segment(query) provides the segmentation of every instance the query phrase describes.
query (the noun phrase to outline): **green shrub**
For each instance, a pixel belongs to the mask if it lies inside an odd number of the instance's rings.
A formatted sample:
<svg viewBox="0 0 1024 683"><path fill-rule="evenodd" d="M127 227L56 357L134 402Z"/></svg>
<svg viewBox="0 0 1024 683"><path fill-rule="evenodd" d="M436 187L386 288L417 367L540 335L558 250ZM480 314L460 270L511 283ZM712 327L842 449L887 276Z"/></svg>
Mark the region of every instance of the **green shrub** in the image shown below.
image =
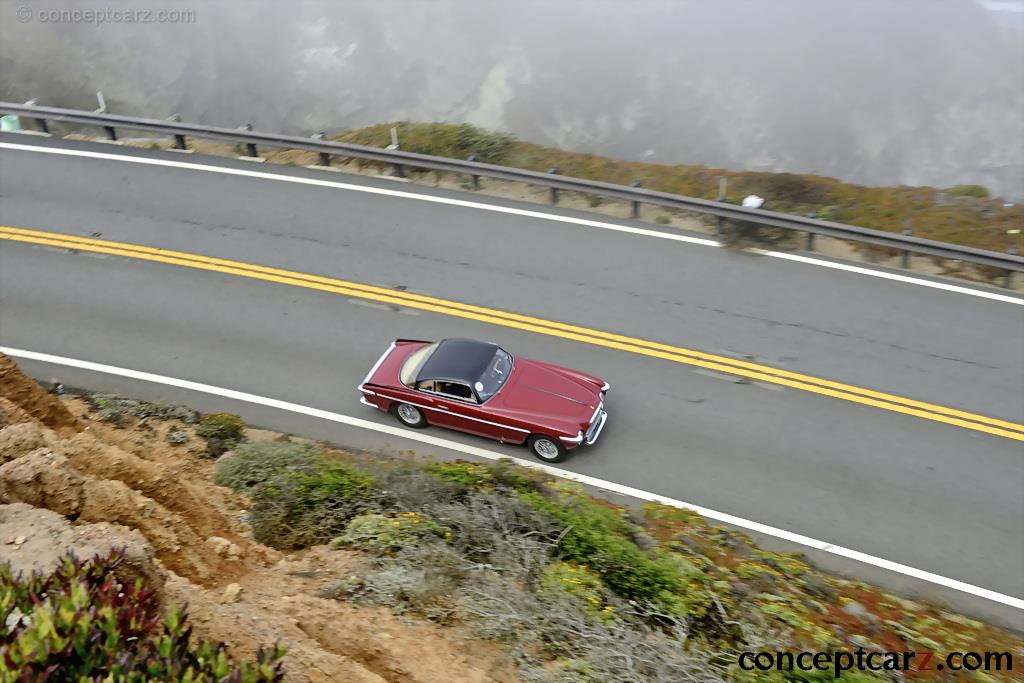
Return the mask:
<svg viewBox="0 0 1024 683"><path fill-rule="evenodd" d="M166 438L167 442L173 445L180 445L186 443L189 439L188 433L182 430L172 430L167 433Z"/></svg>
<svg viewBox="0 0 1024 683"><path fill-rule="evenodd" d="M319 459L311 470L293 470L287 471L256 487L252 493L253 505L250 517L255 539L261 543L280 549L297 548L324 543L340 535L352 518L374 506L377 495L372 477L345 464Z"/></svg>
<svg viewBox="0 0 1024 683"><path fill-rule="evenodd" d="M545 490L545 483L550 479L545 475L541 475L535 472L516 466L507 460L500 460L496 462L487 464L492 477L499 490L510 492L515 491L540 491Z"/></svg>
<svg viewBox="0 0 1024 683"><path fill-rule="evenodd" d="M207 441L207 456L216 457L233 448L244 438L245 423L240 417L227 413L206 414L200 419L196 434Z"/></svg>
<svg viewBox="0 0 1024 683"><path fill-rule="evenodd" d="M605 622L616 619L614 608L605 601L605 588L599 576L586 567L567 562L555 562L544 569L540 582L540 589L543 591L566 594L579 601L588 615Z"/></svg>
<svg viewBox="0 0 1024 683"><path fill-rule="evenodd" d="M508 133L488 131L469 124L459 124L456 129L455 136L458 149L460 154L476 154L478 161L486 163L499 163L505 159L509 149L515 138Z"/></svg>
<svg viewBox="0 0 1024 683"><path fill-rule="evenodd" d="M454 461L428 464L426 469L435 476L443 480L457 484L473 491L514 491L539 490L541 486L541 479L532 479L524 475L521 470L510 465L504 461L493 463L477 463L458 460Z"/></svg>
<svg viewBox="0 0 1024 683"><path fill-rule="evenodd" d="M832 205L821 207L817 212L816 217L818 220L835 222L841 221L841 212L839 207Z"/></svg>
<svg viewBox="0 0 1024 683"><path fill-rule="evenodd" d="M827 183L821 179L812 176L789 173L774 173L770 174L759 174L749 182L758 188L756 193L767 198L771 202L781 202L789 204L819 204L826 200L829 190Z"/></svg>
<svg viewBox="0 0 1024 683"><path fill-rule="evenodd" d="M532 492L521 493L522 500L551 518L566 530L557 550L562 558L586 567L599 575L606 586L621 597L655 605L674 616L703 616L710 598L700 584L699 577L682 571L678 558L662 553L645 552L631 538L640 530L622 518L618 512L585 495L582 491L563 484L551 486L556 495L548 496Z"/></svg>
<svg viewBox="0 0 1024 683"><path fill-rule="evenodd" d="M138 582L128 587L118 583L111 574L124 557L116 554L83 562L67 557L51 574L13 577L8 564L0 565L0 653L0 681L38 681L49 680L76 681L236 681L240 683L280 682L282 649L260 650L254 663L233 664L229 659L223 644L191 640L191 627L187 626L184 611L172 609L163 617L155 592Z"/></svg>
<svg viewBox="0 0 1024 683"><path fill-rule="evenodd" d="M417 543L426 536L451 537L451 532L416 512L403 512L392 516L370 513L358 515L349 522L344 533L331 543L336 547L348 546L381 554L388 554Z"/></svg>
<svg viewBox="0 0 1024 683"><path fill-rule="evenodd" d="M453 482L472 490L492 490L494 477L489 467L484 464L461 461L433 463L427 466L428 470L436 476L444 480Z"/></svg>
<svg viewBox="0 0 1024 683"><path fill-rule="evenodd" d="M380 511L391 511L424 510L428 508L459 500L466 496L466 488L449 480L440 478L428 471L426 467L418 463L388 463L385 467L372 471L378 490Z"/></svg>
<svg viewBox="0 0 1024 683"><path fill-rule="evenodd" d="M979 198L985 198L989 197L989 192L985 187L978 185L958 185L948 189L946 193L950 196L963 196Z"/></svg>
<svg viewBox="0 0 1024 683"><path fill-rule="evenodd" d="M444 124L440 123L418 124L397 123L374 126L340 135L336 139L345 142L375 146L384 146L390 144L390 129L393 125L398 128L399 142L403 151L453 158L463 159L475 154L479 162L499 164L505 161L515 140L514 136L501 132L488 131L470 124Z"/></svg>
<svg viewBox="0 0 1024 683"><path fill-rule="evenodd" d="M243 443L234 450L233 454L218 462L214 477L214 483L244 493L249 493L258 486L271 480L275 477L290 471L309 471L314 470L319 457L317 448L309 444L301 444L278 442Z"/></svg>
<svg viewBox="0 0 1024 683"><path fill-rule="evenodd" d="M227 413L215 413L202 416L196 431L197 435L204 438L219 438L229 440L239 440L243 437L246 424L240 417Z"/></svg>
<svg viewBox="0 0 1024 683"><path fill-rule="evenodd" d="M99 419L119 426L126 424L129 417L144 418L151 418L159 420L177 419L187 423L194 423L198 420L195 411L183 406L150 402L127 398L112 394L93 393L85 397L90 409L96 412Z"/></svg>

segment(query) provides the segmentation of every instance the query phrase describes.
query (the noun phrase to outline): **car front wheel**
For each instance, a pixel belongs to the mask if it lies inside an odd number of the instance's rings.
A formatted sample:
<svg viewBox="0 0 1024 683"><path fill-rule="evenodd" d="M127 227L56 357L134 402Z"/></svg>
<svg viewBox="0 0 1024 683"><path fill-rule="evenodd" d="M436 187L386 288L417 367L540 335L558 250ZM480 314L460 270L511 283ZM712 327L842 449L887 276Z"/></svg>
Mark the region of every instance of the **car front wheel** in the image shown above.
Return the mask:
<svg viewBox="0 0 1024 683"><path fill-rule="evenodd" d="M543 435L532 435L528 441L528 445L533 454L541 460L550 463L555 463L563 461L566 457L567 453L564 447L554 438Z"/></svg>
<svg viewBox="0 0 1024 683"><path fill-rule="evenodd" d="M422 412L415 406L405 403L399 403L394 406L393 411L399 422L408 427L415 428L422 428L427 426L427 422Z"/></svg>

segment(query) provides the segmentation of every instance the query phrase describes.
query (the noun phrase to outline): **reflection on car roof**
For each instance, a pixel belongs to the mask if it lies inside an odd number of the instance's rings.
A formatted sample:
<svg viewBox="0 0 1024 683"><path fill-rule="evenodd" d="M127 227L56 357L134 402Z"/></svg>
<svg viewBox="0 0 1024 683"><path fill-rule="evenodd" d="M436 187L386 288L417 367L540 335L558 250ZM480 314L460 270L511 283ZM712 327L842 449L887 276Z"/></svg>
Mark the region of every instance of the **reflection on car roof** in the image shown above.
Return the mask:
<svg viewBox="0 0 1024 683"><path fill-rule="evenodd" d="M446 339L441 342L424 364L417 376L417 381L432 380L451 380L460 381L470 384L478 380L494 356L499 347L495 344L467 339Z"/></svg>

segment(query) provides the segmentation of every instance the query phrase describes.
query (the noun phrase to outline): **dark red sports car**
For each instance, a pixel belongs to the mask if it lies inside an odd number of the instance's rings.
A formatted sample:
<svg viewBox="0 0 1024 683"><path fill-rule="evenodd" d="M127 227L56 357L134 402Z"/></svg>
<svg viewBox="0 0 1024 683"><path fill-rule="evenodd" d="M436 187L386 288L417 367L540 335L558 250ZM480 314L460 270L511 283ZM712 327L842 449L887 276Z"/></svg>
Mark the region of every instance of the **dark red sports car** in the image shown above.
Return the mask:
<svg viewBox="0 0 1024 683"><path fill-rule="evenodd" d="M359 388L362 403L393 414L405 426L421 428L431 424L491 438L504 443L526 444L538 458L547 462L561 462L569 451L583 444L594 444L608 419L602 401L610 386L599 378L577 371L525 358L515 358L495 344L467 339L448 339L438 342L399 339L393 342L372 368Z"/></svg>

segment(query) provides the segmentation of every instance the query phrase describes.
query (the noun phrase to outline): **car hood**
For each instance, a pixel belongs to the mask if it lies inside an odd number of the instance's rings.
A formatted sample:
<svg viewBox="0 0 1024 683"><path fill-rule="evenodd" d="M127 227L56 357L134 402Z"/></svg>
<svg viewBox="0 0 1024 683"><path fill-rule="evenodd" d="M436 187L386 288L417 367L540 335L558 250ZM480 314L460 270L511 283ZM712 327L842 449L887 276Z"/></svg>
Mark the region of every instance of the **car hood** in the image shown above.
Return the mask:
<svg viewBox="0 0 1024 683"><path fill-rule="evenodd" d="M574 430L589 423L601 401L600 392L592 385L576 377L561 372L558 368L530 359L516 358L511 376L498 394L495 407L522 415L545 416L575 424Z"/></svg>

